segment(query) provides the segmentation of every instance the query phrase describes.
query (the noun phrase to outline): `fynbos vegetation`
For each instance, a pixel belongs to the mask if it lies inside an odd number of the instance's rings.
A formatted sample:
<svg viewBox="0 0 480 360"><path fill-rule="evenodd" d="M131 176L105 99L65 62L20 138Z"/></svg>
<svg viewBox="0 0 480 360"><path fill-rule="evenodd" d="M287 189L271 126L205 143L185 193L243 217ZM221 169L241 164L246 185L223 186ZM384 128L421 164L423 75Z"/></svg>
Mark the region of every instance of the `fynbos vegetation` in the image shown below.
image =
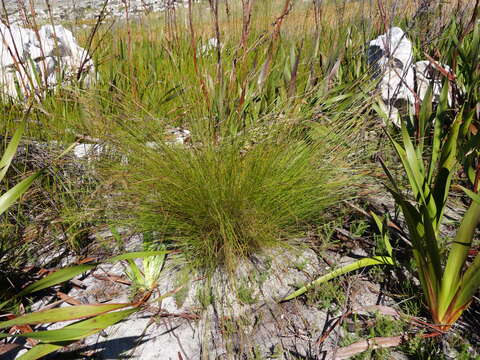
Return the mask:
<svg viewBox="0 0 480 360"><path fill-rule="evenodd" d="M48 0L44 3L4 1L0 29L1 157L0 170L0 286L0 358L37 359L52 353L80 359L86 356L157 359L271 358L302 359L388 358L404 354L416 358L478 358L480 263L479 247L480 183L480 42L479 1L293 1L289 0L117 1L102 0L89 7L82 2L76 7ZM97 332L112 340L103 350L97 345ZM135 340L119 350L114 342L125 336Z"/></svg>

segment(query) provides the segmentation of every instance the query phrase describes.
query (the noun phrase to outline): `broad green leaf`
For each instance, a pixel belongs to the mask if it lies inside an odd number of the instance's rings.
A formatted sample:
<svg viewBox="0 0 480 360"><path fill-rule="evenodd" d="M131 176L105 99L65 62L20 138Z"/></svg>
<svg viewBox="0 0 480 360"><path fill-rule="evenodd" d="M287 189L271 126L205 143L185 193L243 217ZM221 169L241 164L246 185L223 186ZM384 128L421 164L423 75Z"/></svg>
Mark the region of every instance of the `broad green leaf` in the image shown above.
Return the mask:
<svg viewBox="0 0 480 360"><path fill-rule="evenodd" d="M480 204L480 194L474 192L464 187L459 185L460 188L474 201Z"/></svg>
<svg viewBox="0 0 480 360"><path fill-rule="evenodd" d="M440 315L444 314L447 310L461 284L462 271L475 233L476 228L480 222L480 203L475 201L474 201L465 213L450 250L442 281L442 289L441 287L439 310Z"/></svg>
<svg viewBox="0 0 480 360"><path fill-rule="evenodd" d="M65 333L64 334L58 333L56 334L59 338L63 336L71 338L73 333L69 330L78 330L77 337L82 333L84 334L80 339L86 336L94 334L122 320L140 309L136 308L120 311L114 312L97 316L93 318L67 326L63 329L59 330L68 330L69 334ZM77 340L65 341L56 341L51 343L41 343L34 347L26 353L17 359L19 360L35 360L64 347ZM44 335L45 336L48 340L48 335Z"/></svg>
<svg viewBox="0 0 480 360"><path fill-rule="evenodd" d="M82 305L78 305L61 308L57 308L29 313L7 321L0 322L0 328L6 328L17 325L35 324L56 322L79 319L98 315L107 312L131 306L129 303L122 303L120 304L104 304Z"/></svg>
<svg viewBox="0 0 480 360"><path fill-rule="evenodd" d="M468 268L463 277L461 282L461 286L455 299L455 303L456 307L462 307L466 304L470 303L473 297L480 287L480 254L477 254L472 264Z"/></svg>
<svg viewBox="0 0 480 360"><path fill-rule="evenodd" d="M59 284L69 280L76 276L94 268L97 264L83 264L81 265L77 265L62 269L58 270L43 278L37 281L23 289L17 296L17 297L25 295Z"/></svg>
<svg viewBox="0 0 480 360"><path fill-rule="evenodd" d="M404 123L402 123L402 135L404 140L407 144L406 148L404 148L399 144L390 136L389 137L402 163L405 170L414 194L417 199L421 197L423 202L425 202L424 195L422 191L422 186L423 182L417 161L416 154L415 150L414 150L409 137L408 132Z"/></svg>
<svg viewBox="0 0 480 360"><path fill-rule="evenodd" d="M35 346L24 354L20 356L17 360L34 360L42 358L44 356L61 349L65 346L69 345L71 343L66 343L62 345L52 344L39 344Z"/></svg>
<svg viewBox="0 0 480 360"><path fill-rule="evenodd" d="M99 315L95 317L72 324L60 329L41 331L19 334L15 336L35 339L45 343L55 343L69 341L75 341L91 335L106 328L107 327L127 317L138 310L138 308L133 308L125 310L110 312L106 314Z"/></svg>
<svg viewBox="0 0 480 360"><path fill-rule="evenodd" d="M434 123L433 125L434 127L432 143L431 154L429 164L427 180L427 184L432 184L433 175L437 165L437 162L441 152L440 147L441 149L442 137L442 125L441 121L437 115L433 121Z"/></svg>
<svg viewBox="0 0 480 360"><path fill-rule="evenodd" d="M425 231L421 214L419 212L414 206L399 193L388 187L388 189L402 210L409 230L410 239L413 246L413 252L417 265L421 284L428 303L431 304L436 303L437 289L433 287L440 281L441 268L433 271L429 264L428 260L431 256L423 240L425 235Z"/></svg>
<svg viewBox="0 0 480 360"><path fill-rule="evenodd" d="M437 207L436 220L436 232L438 233L440 224L443 218L444 211L450 188L451 180L455 165L457 164L457 145L462 116L460 111L452 125L446 142L442 149L441 153L440 162L438 166L439 171L435 180L435 183L433 191L433 196Z"/></svg>
<svg viewBox="0 0 480 360"><path fill-rule="evenodd" d="M470 132L470 127L472 123L475 116L476 110L477 109L471 109L470 112L466 113L463 118L463 120L461 126L460 134L459 136L463 139L467 138Z"/></svg>
<svg viewBox="0 0 480 360"><path fill-rule="evenodd" d="M11 162L15 155L23 133L24 129L24 124L22 121L19 126L16 130L0 161L0 182L2 181L7 171L10 166Z"/></svg>
<svg viewBox="0 0 480 360"><path fill-rule="evenodd" d="M426 185L426 181L422 156L419 156L414 147L409 135L405 124L402 124L402 135L404 146L400 153L405 154L401 158L411 186L416 198L421 200L429 209L431 213L435 214L433 199L430 202L430 189Z"/></svg>
<svg viewBox="0 0 480 360"><path fill-rule="evenodd" d="M442 149L440 159L439 168L445 168L451 170L456 163L456 153L458 136L463 116L463 112L461 111L457 115L451 127L445 144Z"/></svg>
<svg viewBox="0 0 480 360"><path fill-rule="evenodd" d="M1 196L0 197L0 215L7 211L10 206L19 198L26 192L31 185L41 174L41 172L36 172L38 173L34 174L23 180L12 188L10 189Z"/></svg>
<svg viewBox="0 0 480 360"><path fill-rule="evenodd" d="M345 274L368 266L381 265L394 265L393 258L386 256L376 256L374 257L361 259L351 264L349 264L320 277L317 279L302 287L293 293L281 300L284 301L288 301L293 299L303 294L313 287L320 284L328 281L332 279Z"/></svg>
<svg viewBox="0 0 480 360"><path fill-rule="evenodd" d="M478 66L478 61L480 53L480 26L478 26L478 22L477 20L477 24L474 28L472 39L469 45L470 45L470 54L469 63L473 65L474 67L476 63Z"/></svg>
<svg viewBox="0 0 480 360"><path fill-rule="evenodd" d="M425 206L421 206L421 210L423 221L422 221L424 232L424 240L425 250L429 260L427 264L429 268L429 273L436 275L433 277L431 277L432 282L434 281L435 290L439 288L442 276L442 270L441 265L440 252L438 244L437 234L435 230L435 223L428 218L429 214Z"/></svg>

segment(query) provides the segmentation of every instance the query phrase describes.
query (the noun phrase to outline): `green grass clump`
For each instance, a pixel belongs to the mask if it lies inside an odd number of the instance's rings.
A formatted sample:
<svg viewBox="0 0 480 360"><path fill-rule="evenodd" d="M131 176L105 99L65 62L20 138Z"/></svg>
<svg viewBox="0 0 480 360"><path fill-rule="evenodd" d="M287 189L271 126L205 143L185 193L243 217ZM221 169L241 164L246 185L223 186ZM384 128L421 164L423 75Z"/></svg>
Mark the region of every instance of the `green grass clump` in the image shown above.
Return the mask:
<svg viewBox="0 0 480 360"><path fill-rule="evenodd" d="M312 143L288 135L267 140L248 146L238 139L217 144L206 143L191 147L183 147L161 144L152 149L140 143L130 145L128 164L116 174L127 184L125 191L126 216L134 215L133 221L142 231L154 233L155 240L181 250L186 262L196 267L211 269L221 264L232 270L240 258L247 256L260 249L286 243L285 240L297 235L304 225L319 222L326 208L345 196L348 179L340 163L333 164L331 141Z"/></svg>

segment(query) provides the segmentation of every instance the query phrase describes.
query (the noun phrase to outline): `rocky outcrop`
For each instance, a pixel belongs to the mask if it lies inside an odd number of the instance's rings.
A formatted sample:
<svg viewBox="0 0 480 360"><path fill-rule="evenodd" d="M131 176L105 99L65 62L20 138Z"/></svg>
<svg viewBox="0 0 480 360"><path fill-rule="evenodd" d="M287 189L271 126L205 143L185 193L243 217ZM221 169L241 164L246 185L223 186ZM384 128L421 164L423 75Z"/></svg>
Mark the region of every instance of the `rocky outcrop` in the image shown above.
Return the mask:
<svg viewBox="0 0 480 360"><path fill-rule="evenodd" d="M36 31L12 25L8 26L0 23L0 92L4 95L17 99L22 99L33 95L42 96L46 90L66 81L75 80L82 80L88 85L94 78L95 71L93 62L86 50L79 46L71 32L62 26L45 25Z"/></svg>
<svg viewBox="0 0 480 360"><path fill-rule="evenodd" d="M378 86L382 98L386 106L386 111L393 123L399 126L400 123L399 110L405 108L414 103L414 73L412 65L413 60L412 45L403 30L397 27L393 27L386 33L371 41L370 40L368 51L368 61L372 68L374 77L381 79Z"/></svg>
<svg viewBox="0 0 480 360"><path fill-rule="evenodd" d="M432 86L432 101L438 104L444 77L430 61L423 61L413 62L413 51L412 44L402 29L398 27L393 27L384 34L369 42L367 52L368 62L371 68L373 78L379 81L377 88L383 101L382 106L384 111L392 123L400 127L402 115L414 112L416 101L422 103L429 87ZM447 71L452 72L448 65L440 65ZM449 93L449 103L452 104L452 94Z"/></svg>
<svg viewBox="0 0 480 360"><path fill-rule="evenodd" d="M414 67L416 79L416 91L418 95L420 100L423 101L427 93L429 86L432 86L432 100L434 103L438 103L440 99L440 95L443 85L444 77L436 67L429 61L419 61L415 63ZM451 90L448 95L448 102L451 106L452 102L452 95ZM448 65L444 65L440 65L448 72L453 72Z"/></svg>
<svg viewBox="0 0 480 360"><path fill-rule="evenodd" d="M44 21L51 22L52 18L54 22L66 21L78 23L82 23L89 20L96 20L104 8L104 15L111 18L124 18L128 15L129 19L135 17L150 13L166 11L166 9L181 6L187 6L188 0L167 0L163 1L153 0L78 0L49 0L47 5L47 0L36 0L33 2L13 0L4 0L4 8L0 10L0 14L4 19L8 17L10 24L14 23L23 24L25 17L31 16L32 12L32 6L35 13L37 23Z"/></svg>

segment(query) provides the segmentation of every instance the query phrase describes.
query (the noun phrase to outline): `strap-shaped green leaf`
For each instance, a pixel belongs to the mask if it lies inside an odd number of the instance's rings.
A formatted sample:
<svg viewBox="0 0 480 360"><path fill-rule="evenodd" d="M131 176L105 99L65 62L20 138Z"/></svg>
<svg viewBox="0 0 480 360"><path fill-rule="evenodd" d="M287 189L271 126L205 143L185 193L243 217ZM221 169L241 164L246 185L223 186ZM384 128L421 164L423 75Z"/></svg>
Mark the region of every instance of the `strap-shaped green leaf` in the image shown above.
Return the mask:
<svg viewBox="0 0 480 360"><path fill-rule="evenodd" d="M74 278L74 277L94 268L97 264L81 264L58 270L28 286L21 291L17 296L22 296L54 286Z"/></svg>
<svg viewBox="0 0 480 360"><path fill-rule="evenodd" d="M450 250L442 281L442 285L440 299L440 314L444 314L450 305L458 289L461 285L462 273L461 273L468 255L476 228L480 222L480 202L474 201L473 202L465 213Z"/></svg>
<svg viewBox="0 0 480 360"><path fill-rule="evenodd" d="M24 124L25 123L21 122L15 132L0 161L0 181L2 181L7 171L10 166L11 162L15 155L21 138L23 134L24 128Z"/></svg>
<svg viewBox="0 0 480 360"><path fill-rule="evenodd" d="M138 308L134 308L130 309L111 312L104 314L66 326L60 329L41 331L19 334L16 336L35 339L45 343L57 343L67 341L75 341L91 335L123 319L138 310Z"/></svg>
<svg viewBox="0 0 480 360"><path fill-rule="evenodd" d="M433 104L432 100L433 96L433 92L432 85L430 84L425 95L421 105L420 112L418 118L418 131L419 143L418 150L419 154L423 154L423 148L426 130L429 123L430 123L433 111L432 108Z"/></svg>
<svg viewBox="0 0 480 360"><path fill-rule="evenodd" d="M381 265L394 265L393 259L388 256L376 256L374 257L361 259L351 264L349 264L322 276L306 285L302 287L293 293L281 300L284 301L288 301L293 299L303 294L313 287L320 284L328 281L337 277L345 274L368 266Z"/></svg>
<svg viewBox="0 0 480 360"><path fill-rule="evenodd" d="M113 325L127 317L131 314L139 310L138 308L134 308L125 310L113 312L97 316L91 319L85 320L65 327L65 328L58 330L45 331L42 335L36 335L47 341L51 341L51 343L40 343L18 358L18 360L36 360L63 347L68 345L77 340L96 333L108 327ZM22 334L26 337L30 337L35 336L32 334ZM70 339L68 340L61 340L63 339Z"/></svg>
<svg viewBox="0 0 480 360"><path fill-rule="evenodd" d="M7 211L9 207L25 193L31 185L41 174L41 172L36 172L38 173L34 174L23 180L12 188L10 189L1 196L0 197L0 215Z"/></svg>
<svg viewBox="0 0 480 360"><path fill-rule="evenodd" d="M449 132L447 140L441 151L440 161L438 167L438 172L435 181L433 192L434 201L435 201L437 209L436 218L436 232L438 233L440 224L442 221L446 203L450 189L451 181L455 165L457 164L457 145L462 116L460 112L455 119Z"/></svg>
<svg viewBox="0 0 480 360"><path fill-rule="evenodd" d="M34 360L42 358L42 357L51 353L55 351L59 350L65 346L69 345L69 343L65 343L64 345L52 344L39 344L35 346L27 352L19 357L17 360Z"/></svg>
<svg viewBox="0 0 480 360"><path fill-rule="evenodd" d="M477 254L472 264L468 268L463 277L460 289L459 288L458 294L455 300L455 308L461 308L472 301L473 297L480 287L480 254Z"/></svg>
<svg viewBox="0 0 480 360"><path fill-rule="evenodd" d="M57 322L80 319L95 316L107 312L124 308L130 306L130 303L121 303L119 304L102 304L78 305L51 309L29 313L7 321L0 322L0 328L6 328L14 326L30 324L36 324Z"/></svg>

